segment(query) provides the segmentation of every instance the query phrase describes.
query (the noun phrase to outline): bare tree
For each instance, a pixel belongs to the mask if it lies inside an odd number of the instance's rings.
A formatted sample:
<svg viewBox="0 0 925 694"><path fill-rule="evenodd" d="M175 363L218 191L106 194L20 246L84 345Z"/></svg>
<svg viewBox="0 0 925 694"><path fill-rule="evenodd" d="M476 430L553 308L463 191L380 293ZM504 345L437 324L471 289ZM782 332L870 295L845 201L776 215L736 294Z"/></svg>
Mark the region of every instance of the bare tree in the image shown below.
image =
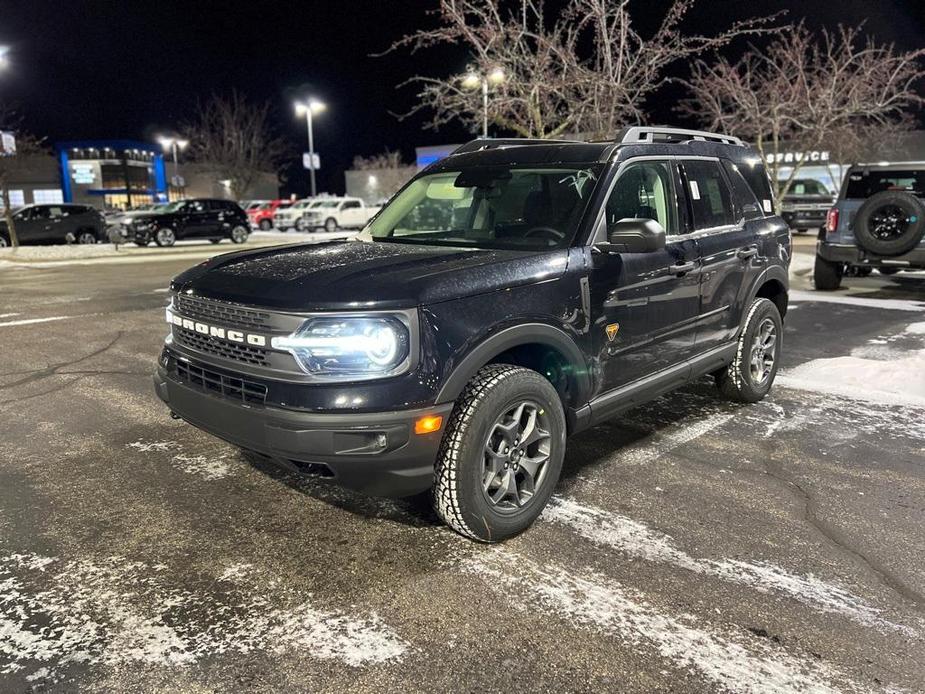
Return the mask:
<svg viewBox="0 0 925 694"><path fill-rule="evenodd" d="M19 126L20 122L11 111L2 111L0 115L0 130L9 130L13 132L15 139L15 152L9 153L0 153L0 197L3 207L3 214L7 227L11 246L15 248L19 245L12 210L9 187L17 175L26 170L34 157L45 152L43 140L23 131Z"/></svg>
<svg viewBox="0 0 925 694"><path fill-rule="evenodd" d="M352 169L356 170L380 170L397 169L409 166L403 159L400 151L391 151L387 149L382 153L368 157L360 156L354 156L353 163Z"/></svg>
<svg viewBox="0 0 925 694"><path fill-rule="evenodd" d="M925 102L915 85L925 74L922 64L925 49L899 53L893 45L877 45L870 37L864 38L860 27L812 33L801 23L778 37L764 50L753 46L737 63L720 58L712 62L696 60L688 85L693 95L681 104L680 109L709 127L753 141L767 164L779 201L789 191L790 185L806 162L803 157L784 158L784 148L801 152L820 148L833 135L845 153L857 147L865 133L881 138L887 133L901 128L905 114L913 107ZM789 168L789 175L783 176L784 168Z"/></svg>
<svg viewBox="0 0 925 694"><path fill-rule="evenodd" d="M277 172L288 148L285 141L275 135L270 125L271 108L269 103L255 105L248 103L241 93L235 91L228 97L215 95L199 106L194 120L183 127L183 133L190 143L190 156L198 164L215 172L220 179L229 181L230 191L236 199L245 198L261 172Z"/></svg>
<svg viewBox="0 0 925 694"><path fill-rule="evenodd" d="M725 44L738 36L766 31L770 17L738 23L715 36L684 36L679 25L696 0L675 0L654 35L644 36L634 28L628 0L572 0L553 22L547 18L540 0L520 0L514 4L501 0L439 0L437 28L417 31L394 43L389 50L408 48L413 52L439 44L463 45L472 55L468 71L484 76L501 69L505 79L492 89L487 118L498 127L526 137L551 138L578 131L595 136L612 136L620 126L644 120L645 100L668 81L665 70L674 63ZM463 74L443 77L417 76L405 83L419 86L418 104L407 116L426 110L433 111L430 127L438 127L455 118L473 127L481 120L483 106L479 90L467 89Z"/></svg>

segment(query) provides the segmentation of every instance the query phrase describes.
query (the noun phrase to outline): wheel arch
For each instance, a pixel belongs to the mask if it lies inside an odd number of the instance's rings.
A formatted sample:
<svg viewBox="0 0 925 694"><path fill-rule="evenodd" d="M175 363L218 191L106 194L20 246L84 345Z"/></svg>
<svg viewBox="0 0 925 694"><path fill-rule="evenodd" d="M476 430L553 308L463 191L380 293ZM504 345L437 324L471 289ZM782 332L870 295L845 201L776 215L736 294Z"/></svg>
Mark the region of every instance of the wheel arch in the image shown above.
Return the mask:
<svg viewBox="0 0 925 694"><path fill-rule="evenodd" d="M558 391L566 409L576 409L586 403L590 397L591 379L584 353L572 338L564 331L554 326L542 323L532 323L507 327L493 334L468 352L453 370L442 386L437 397L438 404L456 400L467 384L482 367L494 363L507 363L533 369L545 376Z"/></svg>
<svg viewBox="0 0 925 694"><path fill-rule="evenodd" d="M748 297L748 301L743 308L746 312L755 298L767 298L776 305L782 319L786 315L788 306L789 286L789 279L785 268L777 264L766 269L756 280Z"/></svg>

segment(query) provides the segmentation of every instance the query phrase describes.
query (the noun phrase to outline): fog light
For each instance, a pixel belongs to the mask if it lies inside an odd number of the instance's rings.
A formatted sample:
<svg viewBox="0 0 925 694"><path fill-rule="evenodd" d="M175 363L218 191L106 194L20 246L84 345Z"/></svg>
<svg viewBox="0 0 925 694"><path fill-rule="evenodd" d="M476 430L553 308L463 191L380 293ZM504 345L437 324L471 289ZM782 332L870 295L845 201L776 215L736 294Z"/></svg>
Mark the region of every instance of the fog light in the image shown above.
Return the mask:
<svg viewBox="0 0 925 694"><path fill-rule="evenodd" d="M414 432L419 435L431 433L439 431L442 425L443 416L438 415L420 417L415 423Z"/></svg>

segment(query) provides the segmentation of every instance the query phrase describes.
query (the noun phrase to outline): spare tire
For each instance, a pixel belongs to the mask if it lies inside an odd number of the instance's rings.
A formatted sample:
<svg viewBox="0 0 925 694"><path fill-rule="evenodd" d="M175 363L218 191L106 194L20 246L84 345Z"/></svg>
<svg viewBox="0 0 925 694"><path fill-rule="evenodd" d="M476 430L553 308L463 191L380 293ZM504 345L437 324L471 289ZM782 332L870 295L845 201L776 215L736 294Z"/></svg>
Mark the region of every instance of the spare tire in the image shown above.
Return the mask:
<svg viewBox="0 0 925 694"><path fill-rule="evenodd" d="M872 196L865 201L856 214L853 225L854 234L859 246L871 253L883 256L897 256L909 252L919 244L925 234L925 203L912 194L899 191L883 191Z"/></svg>

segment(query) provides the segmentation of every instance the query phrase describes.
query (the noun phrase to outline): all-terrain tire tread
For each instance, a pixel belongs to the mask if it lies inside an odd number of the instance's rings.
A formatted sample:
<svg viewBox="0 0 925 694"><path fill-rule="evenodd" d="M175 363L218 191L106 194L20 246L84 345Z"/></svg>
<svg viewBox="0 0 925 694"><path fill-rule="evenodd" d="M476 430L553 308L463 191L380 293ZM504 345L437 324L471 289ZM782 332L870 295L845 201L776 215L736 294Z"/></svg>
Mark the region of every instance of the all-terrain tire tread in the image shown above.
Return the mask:
<svg viewBox="0 0 925 694"><path fill-rule="evenodd" d="M437 458L432 496L434 508L445 523L460 534L477 541L488 542L470 528L464 519L459 501L458 483L461 463L460 452L471 420L477 413L482 402L488 394L503 381L520 372L534 373L528 369L504 364L493 364L482 368L468 384L458 399L450 416Z"/></svg>

